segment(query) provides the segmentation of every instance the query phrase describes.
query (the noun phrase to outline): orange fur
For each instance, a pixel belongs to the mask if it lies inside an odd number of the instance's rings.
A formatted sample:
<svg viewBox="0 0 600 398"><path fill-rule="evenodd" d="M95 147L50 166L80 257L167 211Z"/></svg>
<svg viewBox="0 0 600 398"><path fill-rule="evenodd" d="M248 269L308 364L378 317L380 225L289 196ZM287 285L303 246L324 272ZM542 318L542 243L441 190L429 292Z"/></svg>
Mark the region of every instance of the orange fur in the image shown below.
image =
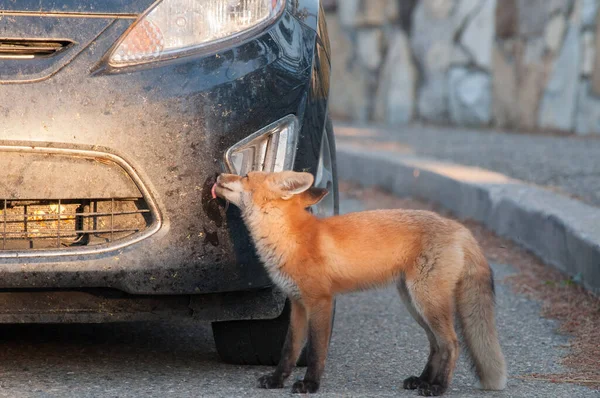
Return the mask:
<svg viewBox="0 0 600 398"><path fill-rule="evenodd" d="M417 388L424 394L438 395L444 392L452 376L458 352L457 338L454 329L454 307L458 305L459 320L466 330L467 341L483 386L492 389L502 389L506 381L505 364L497 339L494 320L491 271L476 241L463 225L428 211L394 210L376 210L318 219L304 209L324 197L324 192L311 187L313 180L309 173L282 172L273 174L251 173L245 177L220 175L215 192L240 207L259 254L274 282L288 295L295 305L303 309L309 322L309 340L314 347L314 365L310 366L303 384L293 386L296 392L312 392L317 389L324 364L328 339L323 338L327 324L326 312L336 294L379 286L393 282L397 283L400 294L414 317L427 332L431 348L430 359L422 375L405 380L405 388ZM298 353L299 338L305 333L289 334L290 347L295 347L282 362L274 374L260 380L262 387L283 385L273 381L289 373L289 365Z"/></svg>

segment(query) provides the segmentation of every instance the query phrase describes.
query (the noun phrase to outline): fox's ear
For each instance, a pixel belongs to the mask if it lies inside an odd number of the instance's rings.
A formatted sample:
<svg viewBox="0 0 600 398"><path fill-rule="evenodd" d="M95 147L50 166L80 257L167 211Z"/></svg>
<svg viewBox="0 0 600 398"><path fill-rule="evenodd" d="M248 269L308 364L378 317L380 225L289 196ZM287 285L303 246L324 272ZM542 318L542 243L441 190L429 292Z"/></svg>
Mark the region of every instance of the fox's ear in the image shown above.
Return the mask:
<svg viewBox="0 0 600 398"><path fill-rule="evenodd" d="M313 175L309 173L303 172L284 171L274 175L272 182L282 193L282 199L286 200L309 189L312 185L314 181Z"/></svg>
<svg viewBox="0 0 600 398"><path fill-rule="evenodd" d="M323 188L311 187L302 194L302 198L306 204L307 207L314 205L320 202L329 192L327 189Z"/></svg>

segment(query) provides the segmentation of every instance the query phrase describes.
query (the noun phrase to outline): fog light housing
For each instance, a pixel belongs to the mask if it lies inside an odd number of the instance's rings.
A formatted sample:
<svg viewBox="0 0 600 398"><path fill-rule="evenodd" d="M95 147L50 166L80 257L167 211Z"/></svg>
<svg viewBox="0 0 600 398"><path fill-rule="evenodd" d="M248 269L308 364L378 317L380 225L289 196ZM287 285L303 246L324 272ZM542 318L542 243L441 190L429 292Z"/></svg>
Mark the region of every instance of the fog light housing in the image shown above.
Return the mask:
<svg viewBox="0 0 600 398"><path fill-rule="evenodd" d="M234 145L225 153L225 162L230 172L242 176L251 171L277 172L285 170L290 170L293 168L296 152L298 123L297 118L293 115L289 115L269 125Z"/></svg>

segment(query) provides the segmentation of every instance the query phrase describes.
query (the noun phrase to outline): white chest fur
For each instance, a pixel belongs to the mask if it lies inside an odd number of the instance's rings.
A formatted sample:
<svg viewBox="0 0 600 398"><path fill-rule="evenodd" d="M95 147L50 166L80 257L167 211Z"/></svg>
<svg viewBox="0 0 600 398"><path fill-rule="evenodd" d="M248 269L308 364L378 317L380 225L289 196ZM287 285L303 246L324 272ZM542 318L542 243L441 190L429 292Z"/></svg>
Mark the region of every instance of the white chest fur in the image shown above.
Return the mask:
<svg viewBox="0 0 600 398"><path fill-rule="evenodd" d="M289 296L300 299L300 292L296 284L289 276L279 269L274 269L272 268L267 270L271 279L278 287L282 291Z"/></svg>
<svg viewBox="0 0 600 398"><path fill-rule="evenodd" d="M256 244L257 251L261 260L271 279L285 294L292 297L299 298L300 294L298 287L291 277L282 269L284 259L276 252L271 244L261 241L257 241Z"/></svg>
<svg viewBox="0 0 600 398"><path fill-rule="evenodd" d="M291 242L286 237L281 228L275 228L277 223L266 219L266 213L252 209L248 209L245 214L245 220L250 231L258 254L273 283L277 285L284 293L291 297L300 298L300 291L298 287L291 277L284 271L284 267L286 260L286 247ZM268 225L272 227L265 228L264 225Z"/></svg>

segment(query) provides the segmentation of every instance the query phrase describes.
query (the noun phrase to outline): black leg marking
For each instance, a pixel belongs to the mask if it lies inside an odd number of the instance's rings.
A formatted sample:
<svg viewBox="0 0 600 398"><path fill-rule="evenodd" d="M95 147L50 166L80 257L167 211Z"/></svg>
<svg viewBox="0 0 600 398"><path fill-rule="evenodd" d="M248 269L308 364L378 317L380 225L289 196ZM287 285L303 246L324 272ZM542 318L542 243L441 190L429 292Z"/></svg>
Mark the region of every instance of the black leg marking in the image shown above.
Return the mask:
<svg viewBox="0 0 600 398"><path fill-rule="evenodd" d="M274 372L263 376L258 379L258 385L260 388L273 389L283 388L284 382L289 376L297 361L298 357L303 345L306 333L306 313L304 307L297 303L292 301L291 306L290 322L287 333L285 342L282 349L281 358Z"/></svg>
<svg viewBox="0 0 600 398"><path fill-rule="evenodd" d="M419 387L417 391L419 396L441 396L446 390L446 388L439 385L425 383Z"/></svg>
<svg viewBox="0 0 600 398"><path fill-rule="evenodd" d="M440 349L435 358L437 371L433 376L431 382L423 382L417 389L420 396L438 396L443 394L448 388L450 379L452 375L455 362L458 355L458 342L456 341L442 343Z"/></svg>
<svg viewBox="0 0 600 398"><path fill-rule="evenodd" d="M302 394L311 393L316 393L318 390L320 386L318 382L307 380L302 380L295 382L292 387L292 393L298 393Z"/></svg>
<svg viewBox="0 0 600 398"><path fill-rule="evenodd" d="M273 374L269 374L262 376L258 379L258 387L266 389L276 389L283 388L283 384L284 378L274 372Z"/></svg>
<svg viewBox="0 0 600 398"><path fill-rule="evenodd" d="M401 298L409 312L426 333L430 346L430 350L427 362L420 376L412 376L404 380L403 384L403 388L413 390L418 388L423 384L429 384L432 380L436 370L439 365L438 356L439 350L437 341L430 327L415 307L412 299L405 282L404 278L401 278L397 286L398 291Z"/></svg>
<svg viewBox="0 0 600 398"><path fill-rule="evenodd" d="M449 299L436 302L436 306L432 308L432 302L428 302L428 291L416 289L412 285L410 288L401 280L398 287L401 296L406 303L410 303L409 309L419 324L426 330L430 343L430 355L426 366L419 378L421 383L417 388L418 394L424 396L437 396L443 394L447 389L453 374L458 353L458 342L454 328L452 295L448 292L438 292L446 295ZM418 303L426 303L425 311L417 311ZM408 379L407 385L416 384L414 380Z"/></svg>
<svg viewBox="0 0 600 398"><path fill-rule="evenodd" d="M310 311L308 345L307 370L303 380L295 382L292 388L292 393L313 393L317 392L320 386L320 382L324 369L328 350L329 338L331 331L331 320L333 307L333 303L332 299L320 301L311 307Z"/></svg>
<svg viewBox="0 0 600 398"><path fill-rule="evenodd" d="M403 388L409 390L414 390L420 387L423 383L423 382L420 377L416 376L411 376L404 380L403 384Z"/></svg>

